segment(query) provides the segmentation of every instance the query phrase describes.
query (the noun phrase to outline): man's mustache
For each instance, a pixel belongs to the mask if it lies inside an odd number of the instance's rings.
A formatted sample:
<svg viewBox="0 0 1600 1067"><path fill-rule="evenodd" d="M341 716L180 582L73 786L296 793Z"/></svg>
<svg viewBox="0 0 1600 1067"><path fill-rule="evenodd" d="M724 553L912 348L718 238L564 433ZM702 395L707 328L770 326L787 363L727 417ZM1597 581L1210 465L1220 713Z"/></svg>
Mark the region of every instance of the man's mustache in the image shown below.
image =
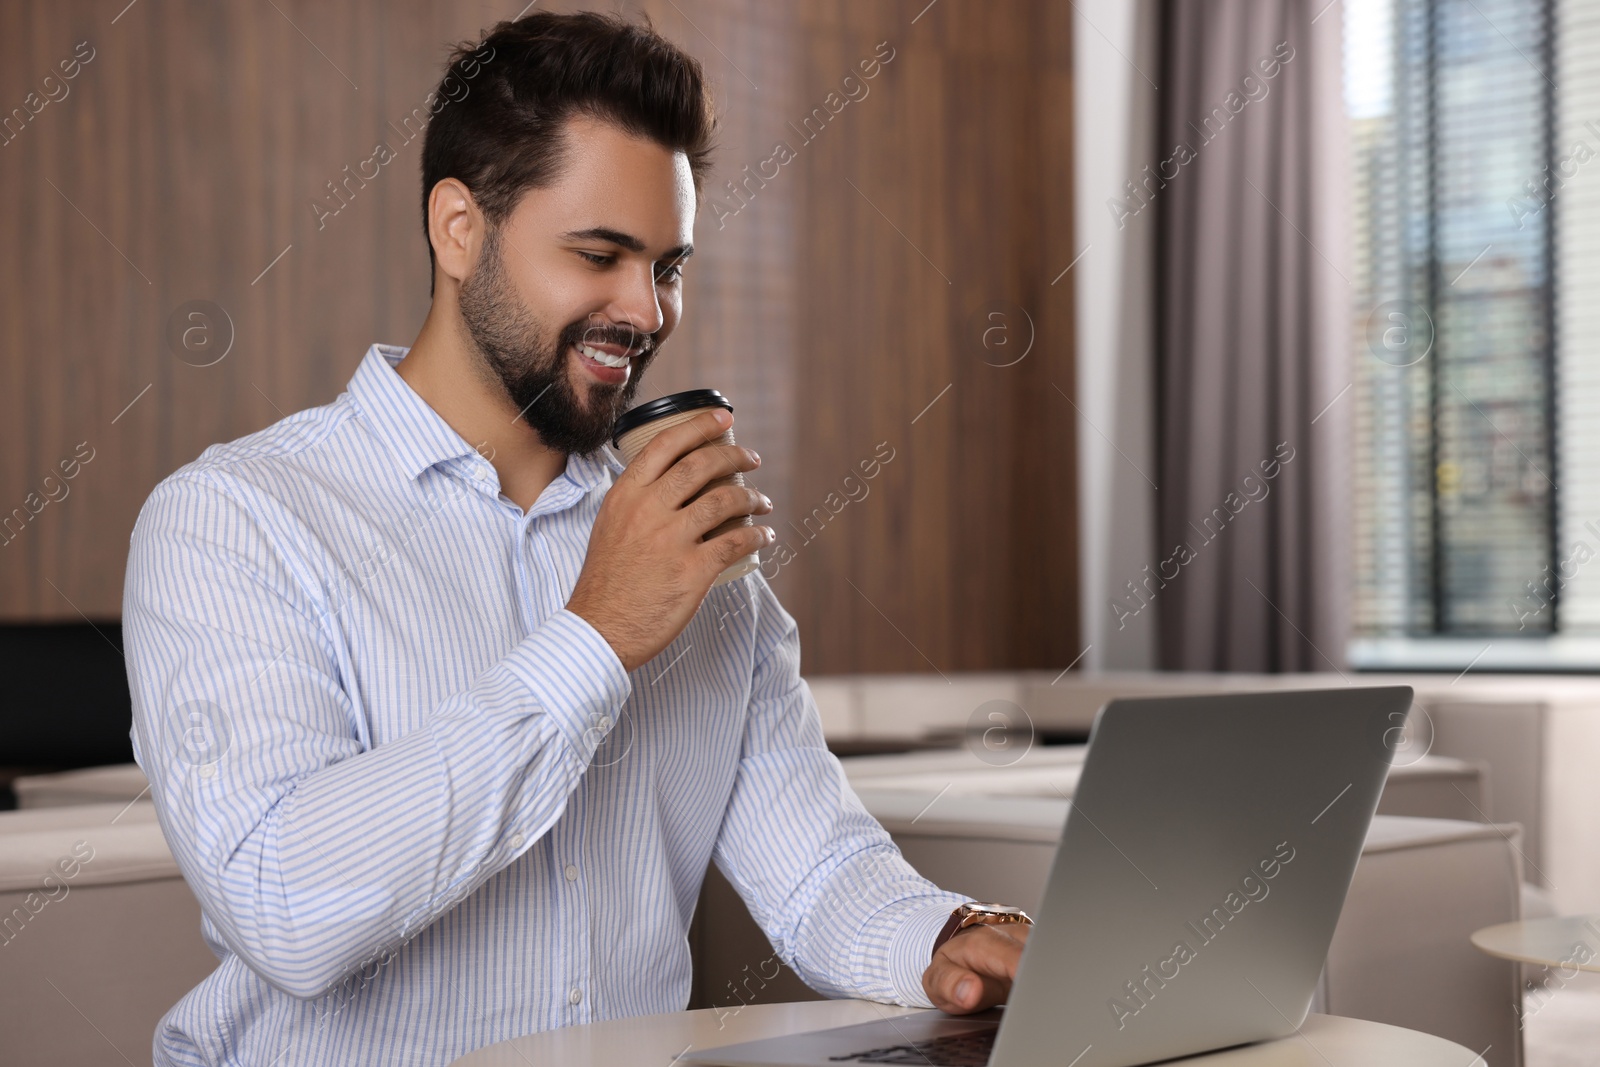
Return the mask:
<svg viewBox="0 0 1600 1067"><path fill-rule="evenodd" d="M647 334L625 327L574 324L564 332L564 342L575 346L585 344L613 344L635 351L639 355L651 354L656 346L655 334Z"/></svg>

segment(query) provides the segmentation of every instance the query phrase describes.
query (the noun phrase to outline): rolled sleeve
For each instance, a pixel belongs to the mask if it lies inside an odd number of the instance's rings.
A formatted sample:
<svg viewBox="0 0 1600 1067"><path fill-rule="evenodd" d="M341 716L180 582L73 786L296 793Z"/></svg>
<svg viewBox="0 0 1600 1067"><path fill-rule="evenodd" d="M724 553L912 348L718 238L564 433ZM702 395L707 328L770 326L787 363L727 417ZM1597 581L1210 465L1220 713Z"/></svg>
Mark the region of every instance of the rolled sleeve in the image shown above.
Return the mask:
<svg viewBox="0 0 1600 1067"><path fill-rule="evenodd" d="M889 978L900 1002L912 1006L932 1007L923 989L922 977L931 961L934 943L953 911L965 898L926 903L908 911L890 940L887 954Z"/></svg>
<svg viewBox="0 0 1600 1067"><path fill-rule="evenodd" d="M553 614L503 661L503 666L524 685L583 764L587 764L616 721L617 713L631 692L631 680L620 659L604 637L584 618L563 608Z"/></svg>

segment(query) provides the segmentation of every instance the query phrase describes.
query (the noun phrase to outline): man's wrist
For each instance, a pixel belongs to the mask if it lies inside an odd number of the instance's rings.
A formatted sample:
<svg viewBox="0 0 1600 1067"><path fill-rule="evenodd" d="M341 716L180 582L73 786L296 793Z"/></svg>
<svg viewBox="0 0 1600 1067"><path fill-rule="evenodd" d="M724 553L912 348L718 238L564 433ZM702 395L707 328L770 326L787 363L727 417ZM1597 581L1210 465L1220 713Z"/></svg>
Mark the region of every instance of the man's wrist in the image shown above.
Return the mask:
<svg viewBox="0 0 1600 1067"><path fill-rule="evenodd" d="M615 636L610 632L612 628L601 612L596 611L581 600L581 594L575 594L564 606L564 610L576 616L604 640L621 665L625 672L630 672L639 665L630 661L630 657Z"/></svg>
<svg viewBox="0 0 1600 1067"><path fill-rule="evenodd" d="M933 945L929 959L935 956L944 943L963 931L977 925L1032 925L1033 921L1023 909L1012 906L985 902L969 901L958 906L953 910Z"/></svg>

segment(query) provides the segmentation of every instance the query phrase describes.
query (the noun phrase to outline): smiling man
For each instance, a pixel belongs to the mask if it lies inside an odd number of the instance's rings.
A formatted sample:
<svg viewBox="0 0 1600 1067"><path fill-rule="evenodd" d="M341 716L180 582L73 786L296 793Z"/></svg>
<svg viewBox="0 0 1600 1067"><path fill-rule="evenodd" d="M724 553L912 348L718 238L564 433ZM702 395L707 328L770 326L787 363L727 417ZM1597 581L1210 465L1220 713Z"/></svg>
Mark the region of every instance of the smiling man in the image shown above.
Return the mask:
<svg viewBox="0 0 1600 1067"><path fill-rule="evenodd" d="M720 865L786 962L819 991L970 1012L1005 999L1025 934L918 877L858 802L826 747L801 665L795 625L758 572L712 590L721 569L773 540L763 525L701 539L728 518L772 510L759 492L706 483L760 462L747 448L703 445L726 427L711 413L663 432L624 470L603 444L677 325L715 122L701 66L650 29L605 16L537 14L497 26L480 47L457 49L450 71L477 63L472 92L439 111L423 149L423 218L433 264L433 305L412 347L372 346L342 396L244 439L210 448L155 489L134 529L124 607L136 750L169 843L198 899L219 968L169 1012L155 1037L156 1064L441 1064L476 1047L543 1029L685 1007L692 977L686 935L708 862Z"/></svg>

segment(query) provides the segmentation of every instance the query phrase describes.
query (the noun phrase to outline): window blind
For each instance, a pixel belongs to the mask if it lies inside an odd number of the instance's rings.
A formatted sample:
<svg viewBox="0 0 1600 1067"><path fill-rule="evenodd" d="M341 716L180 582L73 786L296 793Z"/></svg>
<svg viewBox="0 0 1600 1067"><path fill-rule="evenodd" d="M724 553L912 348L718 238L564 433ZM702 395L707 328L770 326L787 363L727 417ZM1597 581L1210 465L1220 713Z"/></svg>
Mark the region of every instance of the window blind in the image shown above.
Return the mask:
<svg viewBox="0 0 1600 1067"><path fill-rule="evenodd" d="M1352 279L1356 425L1354 622L1357 635L1406 637L1549 634L1558 623L1557 601L1526 600L1529 585L1543 582L1554 557L1559 480L1555 444L1553 254L1555 205L1517 203L1528 181L1543 181L1555 127L1553 0L1367 0L1349 5L1346 54L1357 272Z"/></svg>

